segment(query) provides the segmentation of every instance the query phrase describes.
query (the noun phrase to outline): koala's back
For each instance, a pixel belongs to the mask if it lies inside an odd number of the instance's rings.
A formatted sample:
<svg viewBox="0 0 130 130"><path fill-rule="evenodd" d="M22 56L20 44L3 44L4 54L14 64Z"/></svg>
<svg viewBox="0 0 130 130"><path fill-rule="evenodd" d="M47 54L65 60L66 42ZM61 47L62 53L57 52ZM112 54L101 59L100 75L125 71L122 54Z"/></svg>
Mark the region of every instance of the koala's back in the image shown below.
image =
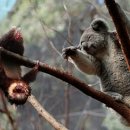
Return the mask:
<svg viewBox="0 0 130 130"><path fill-rule="evenodd" d="M108 56L105 57L101 62L101 72L99 76L101 80L103 89L103 91L111 91L119 93L123 95L128 96L130 95L130 71L129 73L128 68L124 58L124 54L123 56L121 49L113 42L113 43L108 46L110 46L109 48L109 52Z"/></svg>

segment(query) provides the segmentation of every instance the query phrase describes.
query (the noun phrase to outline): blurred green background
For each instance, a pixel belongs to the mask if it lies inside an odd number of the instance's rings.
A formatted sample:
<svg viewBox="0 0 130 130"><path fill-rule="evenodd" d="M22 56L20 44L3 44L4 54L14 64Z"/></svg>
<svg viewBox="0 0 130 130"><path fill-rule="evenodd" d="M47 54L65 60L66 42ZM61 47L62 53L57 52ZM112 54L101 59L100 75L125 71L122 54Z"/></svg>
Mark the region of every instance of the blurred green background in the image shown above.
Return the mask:
<svg viewBox="0 0 130 130"><path fill-rule="evenodd" d="M39 60L52 66L58 68L68 71L88 84L95 86L95 89L99 89L100 85L98 78L94 76L85 75L75 69L74 66L66 62L61 56L62 49L67 46L73 45L77 45L83 30L88 27L90 23L94 18L99 17L104 18L110 24L110 28L114 30L112 21L106 8L103 0L0 0L0 35L5 33L13 26L20 27L24 38L25 51L24 55L32 59ZM110 111L104 106L99 102L85 95L78 90L62 81L51 76L43 73L39 73L35 82L31 84L32 92L43 106L45 107L47 111L53 115L58 121L63 123L65 126L71 130L129 130L126 127L122 126L117 117L117 116ZM12 118L16 124L16 130L54 130L46 121L41 118L29 103L22 106L18 106L16 110L7 102L8 109L10 110ZM0 130L13 130L12 126L6 114L0 112ZM117 1L129 16L130 8L130 0L117 0ZM23 67L23 73L25 73L30 69ZM0 105L0 109L3 109L3 105L1 101Z"/></svg>

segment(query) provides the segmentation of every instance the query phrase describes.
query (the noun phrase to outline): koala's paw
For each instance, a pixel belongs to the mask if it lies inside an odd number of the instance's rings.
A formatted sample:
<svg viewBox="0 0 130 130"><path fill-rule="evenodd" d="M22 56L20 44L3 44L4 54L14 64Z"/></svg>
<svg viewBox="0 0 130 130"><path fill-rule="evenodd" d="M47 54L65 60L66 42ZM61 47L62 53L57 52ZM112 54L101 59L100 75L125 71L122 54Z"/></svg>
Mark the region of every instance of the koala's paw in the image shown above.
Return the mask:
<svg viewBox="0 0 130 130"><path fill-rule="evenodd" d="M77 47L71 46L70 47L64 48L62 51L62 56L64 59L68 59L68 57L75 56L77 52Z"/></svg>
<svg viewBox="0 0 130 130"><path fill-rule="evenodd" d="M106 94L110 96L115 100L118 102L123 102L123 96L121 94L114 92L109 91L104 93L106 93Z"/></svg>

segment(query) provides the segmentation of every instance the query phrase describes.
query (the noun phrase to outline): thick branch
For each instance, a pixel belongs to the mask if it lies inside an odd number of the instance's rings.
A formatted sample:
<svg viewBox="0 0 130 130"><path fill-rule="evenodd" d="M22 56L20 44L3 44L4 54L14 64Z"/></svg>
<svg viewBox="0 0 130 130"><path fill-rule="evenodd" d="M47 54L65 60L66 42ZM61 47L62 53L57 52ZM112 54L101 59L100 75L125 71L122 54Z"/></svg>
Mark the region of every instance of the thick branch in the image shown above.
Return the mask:
<svg viewBox="0 0 130 130"><path fill-rule="evenodd" d="M130 109L123 104L116 102L114 99L107 95L102 92L99 91L94 89L91 87L85 84L85 83L74 77L70 74L66 72L60 70L49 66L43 63L39 63L39 71L41 71L56 77L59 79L60 79L72 85L87 95L90 96L95 99L105 104L109 107L110 107L116 111L121 115L130 123ZM5 55L7 55L14 60L15 60L20 64L30 68L34 67L37 62L21 56L14 53L8 51L2 48L0 48L0 52L4 54Z"/></svg>
<svg viewBox="0 0 130 130"><path fill-rule="evenodd" d="M121 47L123 52L125 56L126 62L128 66L128 67L130 71L130 52L129 54L130 50L130 39L129 35L130 31L130 23L127 17L119 5L113 0L105 0L106 5L111 16L115 25L118 35L120 42Z"/></svg>

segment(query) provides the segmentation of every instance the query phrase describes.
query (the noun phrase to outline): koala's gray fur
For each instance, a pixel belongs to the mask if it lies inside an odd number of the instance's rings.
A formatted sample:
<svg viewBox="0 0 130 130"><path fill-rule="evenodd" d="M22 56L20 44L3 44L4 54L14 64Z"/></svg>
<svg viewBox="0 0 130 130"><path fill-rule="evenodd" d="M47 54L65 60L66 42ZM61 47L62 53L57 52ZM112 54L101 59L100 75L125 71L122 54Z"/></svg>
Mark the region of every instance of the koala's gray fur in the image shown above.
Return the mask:
<svg viewBox="0 0 130 130"><path fill-rule="evenodd" d="M69 58L77 68L83 72L88 73L86 74L96 75L100 78L102 86L102 91L108 94L117 100L119 100L126 104L126 105L130 107L130 72L129 72L123 55L121 49L115 41L115 36L113 32L109 31L109 28L107 24L104 20L100 19L95 19L90 25L90 27L85 30L81 37L79 46L77 47L70 47L63 49L63 54L64 58Z"/></svg>

